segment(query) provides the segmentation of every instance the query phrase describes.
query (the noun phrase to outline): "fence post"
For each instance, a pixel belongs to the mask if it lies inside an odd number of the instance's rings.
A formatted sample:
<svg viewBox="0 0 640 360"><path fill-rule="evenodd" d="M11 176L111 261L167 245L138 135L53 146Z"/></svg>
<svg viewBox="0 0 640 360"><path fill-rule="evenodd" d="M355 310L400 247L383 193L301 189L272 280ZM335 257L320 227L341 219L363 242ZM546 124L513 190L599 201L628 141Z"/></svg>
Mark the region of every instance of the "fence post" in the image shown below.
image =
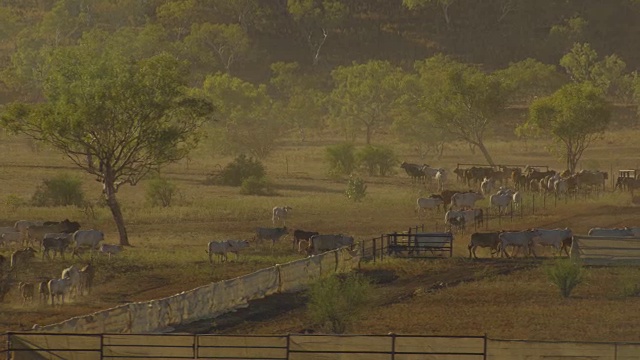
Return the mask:
<svg viewBox="0 0 640 360"><path fill-rule="evenodd" d="M374 263L376 262L377 253L376 250L376 239L374 238L372 242L373 242L373 246L372 247Z"/></svg>
<svg viewBox="0 0 640 360"><path fill-rule="evenodd" d="M535 193L532 193L532 215L535 215Z"/></svg>
<svg viewBox="0 0 640 360"><path fill-rule="evenodd" d="M396 337L395 333L391 333L390 336L391 334L391 360L395 360L395 353L396 341Z"/></svg>
<svg viewBox="0 0 640 360"><path fill-rule="evenodd" d="M104 334L101 333L100 336L100 359L102 360L104 355Z"/></svg>
<svg viewBox="0 0 640 360"><path fill-rule="evenodd" d="M290 339L291 333L287 334L286 349L286 359L289 359L290 355Z"/></svg>
<svg viewBox="0 0 640 360"><path fill-rule="evenodd" d="M196 334L194 334L193 337L193 358L196 359L198 358L199 340L199 336ZM288 354L287 355L288 357Z"/></svg>
<svg viewBox="0 0 640 360"><path fill-rule="evenodd" d="M487 342L488 343L487 335L485 332L484 337L483 355L483 359L486 360L487 358L488 346Z"/></svg>

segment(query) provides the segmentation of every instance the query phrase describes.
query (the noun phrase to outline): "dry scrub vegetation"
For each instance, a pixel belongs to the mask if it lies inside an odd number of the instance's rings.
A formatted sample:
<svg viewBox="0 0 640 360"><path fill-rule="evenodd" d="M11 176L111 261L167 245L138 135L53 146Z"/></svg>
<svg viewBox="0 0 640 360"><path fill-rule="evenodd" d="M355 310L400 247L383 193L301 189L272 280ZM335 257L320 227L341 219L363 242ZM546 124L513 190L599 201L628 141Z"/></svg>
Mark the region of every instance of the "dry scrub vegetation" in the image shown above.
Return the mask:
<svg viewBox="0 0 640 360"><path fill-rule="evenodd" d="M203 144L188 159L164 169L161 175L176 185L179 193L170 208L150 207L145 200L145 181L134 187L123 187L119 194L132 246L111 260L98 258L97 287L92 295L79 298L61 308L33 304L21 305L16 291L12 290L0 305L0 331L28 329L35 323L46 324L127 302L163 297L209 282L236 276L301 257L292 251L289 236L272 251L266 246L254 244L236 261L232 254L229 263L210 265L205 252L207 241L233 238L250 239L255 226L271 226L271 208L276 205L288 205L293 207L287 226L326 233L340 232L364 239L395 230L403 230L425 221L427 225L441 221L442 212L422 220L414 213L415 197L431 192L414 185L401 169L389 177L363 177L368 185L367 196L361 203L350 202L344 195L347 180L328 177L324 160L325 147L337 141L317 137L305 143L290 139L263 163L278 195L272 196L242 196L236 188L205 184L206 176L233 159L214 155L210 138ZM565 300L547 280L540 262L517 259L498 261L471 261L466 259L469 233L455 238L454 259L432 260L389 260L382 263L362 265L365 272L388 270L397 276L396 280L378 285L373 305L349 330L355 333L387 333L461 335L487 334L502 338L639 341L640 334L640 300L635 291L640 281L640 270L633 268L589 268L584 282ZM118 243L117 233L108 209L99 205L100 184L52 150L17 137L2 135L0 139L1 186L0 226L11 225L19 219L78 220L84 227L104 230L107 243ZM502 228L519 229L535 226L547 228L570 227L579 234L595 226L640 226L640 208L631 207L629 194L607 193L597 199L563 202L537 210L535 216L503 221ZM69 173L82 179L85 195L93 205L93 212L73 207L57 208L38 208L22 205L19 200L28 201L39 183L62 173ZM609 171L640 166L640 154L634 140L638 131L610 133L584 154L582 167ZM489 143L488 147L497 163L546 165L559 170L562 163L545 153L544 143L515 141ZM302 306L273 314L267 321L249 322L224 330L229 333L270 333L293 332L313 326ZM481 162L481 154L471 154L466 145L450 145L442 158L426 161L432 165L453 169L457 163ZM33 280L40 276L59 276L61 270L78 260L44 262L38 257L28 271L19 275L20 279ZM389 143L401 160L423 163L403 144ZM449 188L465 188L450 176ZM0 248L0 254L9 255L9 250ZM479 250L477 255L487 257L487 252Z"/></svg>

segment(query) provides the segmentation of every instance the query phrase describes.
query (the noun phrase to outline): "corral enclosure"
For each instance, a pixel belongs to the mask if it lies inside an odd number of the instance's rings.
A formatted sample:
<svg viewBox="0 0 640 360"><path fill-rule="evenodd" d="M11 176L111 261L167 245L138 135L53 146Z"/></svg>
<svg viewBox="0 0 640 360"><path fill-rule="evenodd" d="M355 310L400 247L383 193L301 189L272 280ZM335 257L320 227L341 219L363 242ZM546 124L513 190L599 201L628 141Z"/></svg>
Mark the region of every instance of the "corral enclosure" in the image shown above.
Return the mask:
<svg viewBox="0 0 640 360"><path fill-rule="evenodd" d="M209 240L231 238L250 239L255 226L271 226L271 207L289 205L293 210L287 222L288 227L331 233L351 234L359 241L393 231L402 231L418 223L442 223L443 213L432 213L421 219L415 212L415 198L436 191L413 184L401 169L389 177L363 177L368 185L367 195L361 203L350 202L344 195L347 180L328 177L324 160L325 147L340 142L332 137L319 135L304 143L291 139L284 141L282 147L264 162L277 193L276 197L241 196L236 188L204 184L207 175L233 159L212 154L210 139L203 143L188 160L165 168L160 174L177 185L180 196L170 208L152 208L145 201L145 181L134 187L126 186L118 193L133 246L111 260L98 258L97 290L91 296L75 299L71 305L56 309L35 303L22 306L15 291L10 292L0 307L1 330L26 330L36 323L43 325L132 301L142 301L171 295L209 283L302 257L291 250L290 237L278 244L272 252L267 245L255 245L228 263L211 266L204 251ZM626 310L638 306L638 296L622 295L624 287L639 283L638 269L592 269L589 281L576 289L574 298L563 300L545 279L539 263L531 264L532 270L518 270L508 275L494 274L491 264L481 265L466 261L469 232L455 235L452 260L390 260L376 266L392 270L400 276L396 291L418 295L385 300L353 328L356 333L385 333L389 332L469 336L487 333L496 337L543 339L637 341L639 319ZM5 226L21 219L79 220L84 228L104 229L107 243L117 243L117 235L109 211L98 204L100 184L81 172L60 155L41 145L4 134L0 146L4 155L1 160L3 170L0 197L6 203L0 210L0 225ZM537 214L504 222L501 226L516 229L532 227L572 227L576 233L584 233L593 226L637 226L640 221L640 209L631 206L629 193L607 192L596 198L564 202L542 209ZM87 199L95 203L93 215L78 208L37 208L20 204L27 201L41 182L62 172L82 178ZM640 156L634 143L635 131L609 133L583 156L582 167L607 171L638 167ZM545 142L512 140L488 143L496 162L511 164L547 164L553 169L562 169L562 163L544 151ZM401 143L389 142L399 159L453 169L457 163L481 163L481 154L471 154L464 144L452 144L441 159L419 159ZM292 332L307 326L303 310L297 309L287 315L289 319L275 317L277 325L247 324L232 331L251 333L271 333ZM451 270L459 273L478 272L482 280L434 292L424 291L428 283ZM20 276L27 281L42 275L53 276L76 260L45 262L38 256L31 269ZM453 188L465 188L451 176L448 183ZM413 309L428 306L430 312L417 314ZM512 309L510 303L520 303L520 309ZM507 261L515 266L522 258ZM580 319L568 324L562 319ZM393 289L380 285L383 292ZM0 249L0 253L7 255L8 249Z"/></svg>

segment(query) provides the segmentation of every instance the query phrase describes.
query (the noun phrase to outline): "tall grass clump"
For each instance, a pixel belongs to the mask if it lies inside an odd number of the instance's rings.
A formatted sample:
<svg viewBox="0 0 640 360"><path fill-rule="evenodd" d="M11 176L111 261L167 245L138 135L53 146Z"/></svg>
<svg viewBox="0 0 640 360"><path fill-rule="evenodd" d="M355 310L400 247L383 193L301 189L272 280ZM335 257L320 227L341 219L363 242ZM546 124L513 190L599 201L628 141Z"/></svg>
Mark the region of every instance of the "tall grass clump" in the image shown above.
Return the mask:
<svg viewBox="0 0 640 360"><path fill-rule="evenodd" d="M398 161L392 149L380 146L367 145L367 146L358 151L356 155L356 162L367 171L368 175L373 176L386 176L392 173L394 167L397 165Z"/></svg>
<svg viewBox="0 0 640 360"><path fill-rule="evenodd" d="M347 186L347 190L345 191L345 195L351 200L355 202L363 201L362 200L366 196L367 186L362 178L358 177L350 176Z"/></svg>
<svg viewBox="0 0 640 360"><path fill-rule="evenodd" d="M157 177L149 181L148 186L146 192L146 196L148 203L152 206L158 206L167 207L171 206L173 200L178 190L176 185L165 178Z"/></svg>
<svg viewBox="0 0 640 360"><path fill-rule="evenodd" d="M548 265L545 269L547 277L551 283L557 286L561 294L564 298L568 298L575 287L583 282L584 274L581 264L573 262L569 259L556 259L552 265Z"/></svg>
<svg viewBox="0 0 640 360"><path fill-rule="evenodd" d="M325 278L319 280L312 285L308 291L308 313L311 319L325 330L332 333L339 334L345 333L349 327L361 314L365 310L365 306L369 303L372 293L372 286L370 282L361 275L355 274L350 274L346 276L341 276L335 275Z"/></svg>
<svg viewBox="0 0 640 360"><path fill-rule="evenodd" d="M66 206L70 205L81 206L84 204L84 193L82 189L82 181L78 178L66 174L62 174L50 179L43 180L42 184L38 186L32 197L31 201L34 206Z"/></svg>
<svg viewBox="0 0 640 360"><path fill-rule="evenodd" d="M326 147L326 160L329 166L329 174L333 176L348 175L352 173L357 168L357 163L354 145L349 143L344 143L333 146Z"/></svg>

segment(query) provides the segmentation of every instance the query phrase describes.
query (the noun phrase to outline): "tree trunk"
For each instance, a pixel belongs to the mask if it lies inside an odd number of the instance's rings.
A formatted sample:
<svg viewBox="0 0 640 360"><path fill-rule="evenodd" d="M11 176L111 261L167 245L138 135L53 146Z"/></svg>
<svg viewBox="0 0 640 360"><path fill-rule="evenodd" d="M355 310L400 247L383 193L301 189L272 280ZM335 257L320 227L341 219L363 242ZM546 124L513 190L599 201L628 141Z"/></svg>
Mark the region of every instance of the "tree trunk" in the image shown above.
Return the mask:
<svg viewBox="0 0 640 360"><path fill-rule="evenodd" d="M366 144L369 145L370 145L371 141L372 131L372 127L371 125L367 125L366 128Z"/></svg>
<svg viewBox="0 0 640 360"><path fill-rule="evenodd" d="M485 146L482 141L478 141L476 145L480 150L484 156L489 165L493 167L495 164L493 160Z"/></svg>
<svg viewBox="0 0 640 360"><path fill-rule="evenodd" d="M116 190L113 182L107 183L105 180L104 187L104 194L108 205L111 211L119 233L120 239L120 245L125 246L130 246L126 229L123 216L118 202L116 198Z"/></svg>

